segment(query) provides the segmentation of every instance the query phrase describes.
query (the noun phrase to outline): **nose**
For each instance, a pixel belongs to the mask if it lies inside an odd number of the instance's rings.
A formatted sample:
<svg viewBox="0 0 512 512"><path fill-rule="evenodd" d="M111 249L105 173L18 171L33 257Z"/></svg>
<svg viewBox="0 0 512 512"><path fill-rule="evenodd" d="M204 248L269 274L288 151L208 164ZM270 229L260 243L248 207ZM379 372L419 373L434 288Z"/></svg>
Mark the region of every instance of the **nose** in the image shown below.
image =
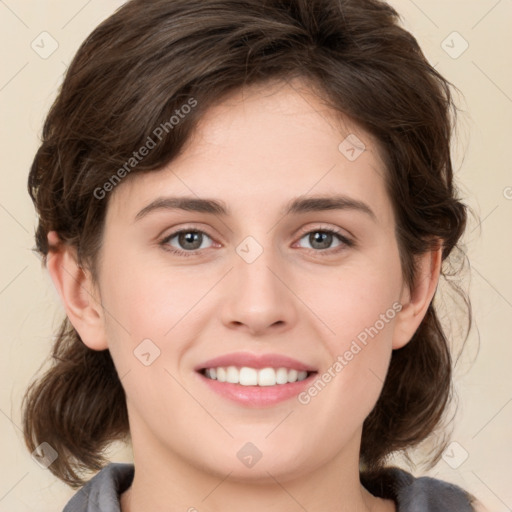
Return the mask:
<svg viewBox="0 0 512 512"><path fill-rule="evenodd" d="M255 335L263 335L268 332L273 334L290 329L296 323L298 316L297 306L299 301L293 289L293 283L289 273L278 256L272 254L272 249L266 249L253 261L248 260L236 253L233 258L234 266L227 276L225 300L221 308L221 318L225 326L231 329L237 329Z"/></svg>

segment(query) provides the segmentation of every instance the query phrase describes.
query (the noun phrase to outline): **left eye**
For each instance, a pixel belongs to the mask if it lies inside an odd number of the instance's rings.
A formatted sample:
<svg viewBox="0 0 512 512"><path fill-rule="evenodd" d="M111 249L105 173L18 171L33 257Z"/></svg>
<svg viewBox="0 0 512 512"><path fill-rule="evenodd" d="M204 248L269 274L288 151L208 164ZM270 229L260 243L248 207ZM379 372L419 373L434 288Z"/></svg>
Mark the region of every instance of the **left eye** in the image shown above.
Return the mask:
<svg viewBox="0 0 512 512"><path fill-rule="evenodd" d="M336 247L343 246L343 245L350 246L351 242L346 238L340 234L334 231L330 230L322 229L323 230L318 229L309 232L302 236L300 240L306 239L312 245L311 249L324 250L332 248L331 245L334 240L337 239L339 243Z"/></svg>

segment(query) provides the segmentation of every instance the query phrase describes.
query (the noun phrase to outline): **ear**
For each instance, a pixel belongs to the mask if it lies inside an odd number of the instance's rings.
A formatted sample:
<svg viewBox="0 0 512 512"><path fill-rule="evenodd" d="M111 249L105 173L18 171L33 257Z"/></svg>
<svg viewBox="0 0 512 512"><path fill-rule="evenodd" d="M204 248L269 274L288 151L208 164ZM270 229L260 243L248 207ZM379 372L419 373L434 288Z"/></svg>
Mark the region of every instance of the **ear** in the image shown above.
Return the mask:
<svg viewBox="0 0 512 512"><path fill-rule="evenodd" d="M50 249L47 260L47 268L64 306L67 316L85 345L94 350L103 350L109 348L105 332L104 313L99 293L93 282L90 272L81 268L77 261L75 248L61 242L56 232L51 230L48 235L48 241Z"/></svg>
<svg viewBox="0 0 512 512"><path fill-rule="evenodd" d="M401 299L402 308L396 318L392 347L395 349L401 348L409 342L420 325L432 300L438 284L441 269L442 257L442 243L438 248L421 255L416 259L417 265L417 273L412 290L404 284Z"/></svg>

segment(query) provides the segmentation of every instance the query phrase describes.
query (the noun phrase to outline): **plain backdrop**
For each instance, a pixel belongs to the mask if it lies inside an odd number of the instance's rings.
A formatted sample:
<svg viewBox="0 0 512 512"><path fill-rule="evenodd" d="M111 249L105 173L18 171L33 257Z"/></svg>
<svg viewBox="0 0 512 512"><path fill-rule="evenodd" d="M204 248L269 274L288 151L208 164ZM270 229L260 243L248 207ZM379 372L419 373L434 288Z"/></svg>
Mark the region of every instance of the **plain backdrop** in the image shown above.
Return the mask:
<svg viewBox="0 0 512 512"><path fill-rule="evenodd" d="M512 0L392 0L392 4L402 16L404 26L416 36L429 62L463 93L455 98L461 111L452 153L461 197L478 215L470 220L464 243L471 264L462 283L472 299L475 324L456 369L456 389L459 397L458 412L452 426L451 444L434 469L413 468L414 475L426 474L456 483L475 494L492 512L512 511L512 383L510 363L512 356L512 274L510 270L512 254ZM46 512L61 510L74 492L31 458L22 440L20 405L24 391L49 354L55 331L64 313L57 295L37 256L32 252L36 217L26 188L27 175L37 147L44 117L54 99L67 66L82 41L94 27L124 2L117 0L0 0L0 42L2 50L0 73L1 142L0 219L2 242L0 270L0 313L2 318L0 412L0 511L19 512L31 511ZM456 319L459 312L445 286L440 285L436 299L445 307L445 321ZM113 461L132 461L129 447L114 445L109 453ZM454 347L460 346L460 337L454 336Z"/></svg>

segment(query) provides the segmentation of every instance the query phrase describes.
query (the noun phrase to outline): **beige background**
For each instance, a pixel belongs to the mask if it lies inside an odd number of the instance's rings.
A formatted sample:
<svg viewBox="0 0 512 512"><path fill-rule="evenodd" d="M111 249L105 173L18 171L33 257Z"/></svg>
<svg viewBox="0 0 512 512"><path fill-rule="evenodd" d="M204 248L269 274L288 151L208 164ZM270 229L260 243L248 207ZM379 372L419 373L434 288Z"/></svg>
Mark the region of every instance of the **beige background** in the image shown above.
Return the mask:
<svg viewBox="0 0 512 512"><path fill-rule="evenodd" d="M459 411L452 436L453 444L439 463L428 473L417 467L415 474L428 474L460 485L472 492L493 512L512 511L512 384L510 364L512 357L512 274L509 267L512 260L512 8L512 0L394 0L390 3L402 14L405 26L416 36L430 62L462 91L457 104L464 111L459 120L458 138L454 145L454 161L463 199L474 208L481 221L471 219L465 242L472 267L466 278L466 288L470 288L476 324L457 370L456 384L459 396ZM61 318L62 309L57 296L37 257L32 253L35 216L26 188L27 173L37 147L43 119L55 96L67 64L82 41L97 24L122 4L121 0L58 1L38 0L0 0L0 39L2 50L2 65L0 69L0 92L2 152L0 206L2 245L0 271L0 313L2 317L0 412L1 450L0 511L20 512L29 511L47 512L61 510L74 492L33 461L23 444L20 426L20 401L27 384L49 354L53 332ZM121 446L114 446L111 460L130 461L130 451ZM31 47L32 41L39 52L52 50L52 37L59 46L48 58L43 58Z"/></svg>

